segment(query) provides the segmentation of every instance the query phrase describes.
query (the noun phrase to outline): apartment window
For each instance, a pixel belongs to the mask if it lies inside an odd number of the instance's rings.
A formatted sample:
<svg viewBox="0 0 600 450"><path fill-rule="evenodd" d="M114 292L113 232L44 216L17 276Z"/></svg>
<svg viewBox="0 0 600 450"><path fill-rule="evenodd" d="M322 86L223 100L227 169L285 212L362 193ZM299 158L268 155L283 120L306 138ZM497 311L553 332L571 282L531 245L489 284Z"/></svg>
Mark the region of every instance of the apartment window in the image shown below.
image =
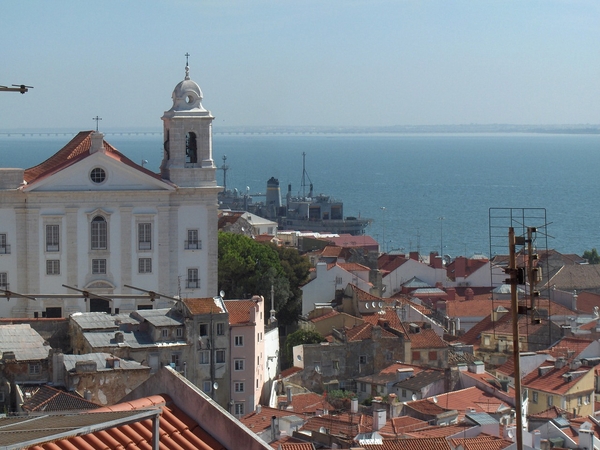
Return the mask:
<svg viewBox="0 0 600 450"><path fill-rule="evenodd" d="M367 388L366 390L366 383L360 382L359 385L360 392L366 392Z"/></svg>
<svg viewBox="0 0 600 450"><path fill-rule="evenodd" d="M210 353L208 350L204 350L199 352L199 364L209 364L210 362Z"/></svg>
<svg viewBox="0 0 600 450"><path fill-rule="evenodd" d="M46 263L46 274L49 275L60 275L60 260L47 260Z"/></svg>
<svg viewBox="0 0 600 450"><path fill-rule="evenodd" d="M217 350L215 355L216 363L225 363L225 350Z"/></svg>
<svg viewBox="0 0 600 450"><path fill-rule="evenodd" d="M212 384L211 381L207 380L206 380L204 381L203 382L203 391L206 393L210 393L211 391Z"/></svg>
<svg viewBox="0 0 600 450"><path fill-rule="evenodd" d="M343 281L342 277L336 277L335 284L337 285L341 285Z"/></svg>
<svg viewBox="0 0 600 450"><path fill-rule="evenodd" d="M591 396L590 394L586 394L585 399L585 405L586 405L590 404L591 400Z"/></svg>
<svg viewBox="0 0 600 450"><path fill-rule="evenodd" d="M407 397L407 393L406 389L402 389L402 398L406 398Z"/></svg>
<svg viewBox="0 0 600 450"><path fill-rule="evenodd" d="M534 391L532 393L532 402L536 404L538 403L538 392Z"/></svg>
<svg viewBox="0 0 600 450"><path fill-rule="evenodd" d="M200 287L200 284L198 274L198 269L196 268L191 268L193 269L188 269L187 274L187 285L186 283L187 288L195 289Z"/></svg>
<svg viewBox="0 0 600 450"><path fill-rule="evenodd" d="M141 274L148 273L152 273L152 259L150 258L139 258L138 261L138 272Z"/></svg>
<svg viewBox="0 0 600 450"><path fill-rule="evenodd" d="M429 361L436 361L437 359L437 351L430 351L428 357Z"/></svg>
<svg viewBox="0 0 600 450"><path fill-rule="evenodd" d="M176 337L183 337L183 328L180 327L176 329Z"/></svg>
<svg viewBox="0 0 600 450"><path fill-rule="evenodd" d="M177 370L179 370L180 364L180 354L178 353L172 353L171 358L171 363L173 367Z"/></svg>
<svg viewBox="0 0 600 450"><path fill-rule="evenodd" d="M205 323L201 323L199 326L199 332L200 336L208 336L209 326L209 325Z"/></svg>
<svg viewBox="0 0 600 450"><path fill-rule="evenodd" d="M163 338L167 338L169 334L169 333L168 329L162 329L162 336Z"/></svg>
<svg viewBox="0 0 600 450"><path fill-rule="evenodd" d="M7 236L5 233L1 233L3 234L0 234L0 254L9 254L10 252L10 247L7 243Z"/></svg>
<svg viewBox="0 0 600 450"><path fill-rule="evenodd" d="M360 355L359 358L359 364L365 364L367 363L367 359L366 355Z"/></svg>
<svg viewBox="0 0 600 450"><path fill-rule="evenodd" d="M216 331L217 335L221 335L219 336L225 335L225 324L221 322L216 324Z"/></svg>
<svg viewBox="0 0 600 450"><path fill-rule="evenodd" d="M185 243L185 249L201 249L201 242L199 239L199 234L198 229L189 229L191 230L187 230L187 239Z"/></svg>
<svg viewBox="0 0 600 450"><path fill-rule="evenodd" d="M234 385L234 391L237 392L244 392L244 382L235 382Z"/></svg>
<svg viewBox="0 0 600 450"><path fill-rule="evenodd" d="M547 400L547 404L549 407L553 406L553 396L549 395L548 394Z"/></svg>
<svg viewBox="0 0 600 450"><path fill-rule="evenodd" d="M151 230L151 223L138 223L138 249L143 251L146 250L151 250L151 241L152 237Z"/></svg>
<svg viewBox="0 0 600 450"><path fill-rule="evenodd" d="M234 368L236 371L240 371L244 370L244 359L235 359L234 362Z"/></svg>
<svg viewBox="0 0 600 450"><path fill-rule="evenodd" d="M55 225L46 225L46 252L57 252L60 250L59 243L60 238L59 237L59 225L53 224Z"/></svg>
<svg viewBox="0 0 600 450"><path fill-rule="evenodd" d="M7 289L8 289L8 282L7 273L5 272L0 272L0 288Z"/></svg>
<svg viewBox="0 0 600 450"><path fill-rule="evenodd" d="M489 346L490 344L490 336L488 335L484 335L484 344L485 346Z"/></svg>
<svg viewBox="0 0 600 450"><path fill-rule="evenodd" d="M234 345L238 347L243 346L244 344L243 336L235 336L234 339Z"/></svg>
<svg viewBox="0 0 600 450"><path fill-rule="evenodd" d="M244 415L245 413L244 403L235 403L235 415L240 416Z"/></svg>
<svg viewBox="0 0 600 450"><path fill-rule="evenodd" d="M106 274L106 259L92 259L92 274Z"/></svg>
<svg viewBox="0 0 600 450"><path fill-rule="evenodd" d="M583 401L583 400L582 396L579 396L577 400L577 405L580 406L582 405Z"/></svg>
<svg viewBox="0 0 600 450"><path fill-rule="evenodd" d="M28 365L29 373L31 375L39 375L41 372L41 364L37 363L33 363Z"/></svg>
<svg viewBox="0 0 600 450"><path fill-rule="evenodd" d="M91 223L91 250L102 250L107 249L107 223L104 217L100 216L95 216Z"/></svg>

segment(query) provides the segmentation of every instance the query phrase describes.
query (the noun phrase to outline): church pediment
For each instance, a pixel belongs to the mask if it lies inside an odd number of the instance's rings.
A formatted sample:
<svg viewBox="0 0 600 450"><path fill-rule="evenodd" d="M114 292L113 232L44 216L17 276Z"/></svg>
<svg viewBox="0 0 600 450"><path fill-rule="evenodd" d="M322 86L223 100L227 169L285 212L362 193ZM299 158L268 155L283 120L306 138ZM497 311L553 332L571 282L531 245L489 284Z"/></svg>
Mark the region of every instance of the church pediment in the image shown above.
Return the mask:
<svg viewBox="0 0 600 450"><path fill-rule="evenodd" d="M173 185L160 179L158 175L153 173L125 158L120 153L108 152L98 152L82 156L73 163L58 167L51 173L41 176L22 189L26 192L33 191L114 191L159 190L168 191L174 189Z"/></svg>

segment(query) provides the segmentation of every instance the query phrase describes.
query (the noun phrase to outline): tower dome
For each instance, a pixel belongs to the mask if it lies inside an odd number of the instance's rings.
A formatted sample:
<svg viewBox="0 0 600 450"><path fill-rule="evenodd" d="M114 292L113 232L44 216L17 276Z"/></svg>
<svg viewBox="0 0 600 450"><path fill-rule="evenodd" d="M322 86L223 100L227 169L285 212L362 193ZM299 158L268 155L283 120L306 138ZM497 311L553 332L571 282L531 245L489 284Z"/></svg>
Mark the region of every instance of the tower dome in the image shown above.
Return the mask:
<svg viewBox="0 0 600 450"><path fill-rule="evenodd" d="M186 63L184 80L177 84L172 94L173 105L169 112L180 111L187 111L206 112L206 109L202 105L203 94L198 84L189 78L189 65Z"/></svg>

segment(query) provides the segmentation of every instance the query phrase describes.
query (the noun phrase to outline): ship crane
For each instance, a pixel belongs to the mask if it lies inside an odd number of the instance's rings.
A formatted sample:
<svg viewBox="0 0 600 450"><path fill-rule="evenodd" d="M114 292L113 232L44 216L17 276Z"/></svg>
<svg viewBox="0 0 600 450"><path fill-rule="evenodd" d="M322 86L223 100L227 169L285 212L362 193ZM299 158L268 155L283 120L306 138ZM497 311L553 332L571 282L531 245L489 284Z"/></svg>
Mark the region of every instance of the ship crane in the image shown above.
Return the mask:
<svg viewBox="0 0 600 450"><path fill-rule="evenodd" d="M28 90L33 88L33 86L27 86L23 84L19 85L12 84L13 87L1 86L0 87L0 92L4 91L5 92L19 92L23 94L29 91Z"/></svg>

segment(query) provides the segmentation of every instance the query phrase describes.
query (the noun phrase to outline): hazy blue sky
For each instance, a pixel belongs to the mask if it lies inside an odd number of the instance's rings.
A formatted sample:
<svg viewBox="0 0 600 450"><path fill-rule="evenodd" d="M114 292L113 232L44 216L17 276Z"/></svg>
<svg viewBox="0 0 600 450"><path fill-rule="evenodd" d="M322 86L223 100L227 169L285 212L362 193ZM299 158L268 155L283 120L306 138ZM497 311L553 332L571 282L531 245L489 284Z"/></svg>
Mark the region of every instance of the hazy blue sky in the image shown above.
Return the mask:
<svg viewBox="0 0 600 450"><path fill-rule="evenodd" d="M102 116L101 127L162 127L160 117L171 105L171 90L184 77L185 53L190 52L191 77L203 89L205 106L216 116L215 125L385 125L491 123L532 124L563 124L600 123L600 3L596 0L487 1L483 0L381 1L324 0L310 1L202 1L198 0L140 1L4 1L0 11L0 85L25 83L36 87L27 94L0 93L0 129L23 128L94 128L93 116Z"/></svg>

